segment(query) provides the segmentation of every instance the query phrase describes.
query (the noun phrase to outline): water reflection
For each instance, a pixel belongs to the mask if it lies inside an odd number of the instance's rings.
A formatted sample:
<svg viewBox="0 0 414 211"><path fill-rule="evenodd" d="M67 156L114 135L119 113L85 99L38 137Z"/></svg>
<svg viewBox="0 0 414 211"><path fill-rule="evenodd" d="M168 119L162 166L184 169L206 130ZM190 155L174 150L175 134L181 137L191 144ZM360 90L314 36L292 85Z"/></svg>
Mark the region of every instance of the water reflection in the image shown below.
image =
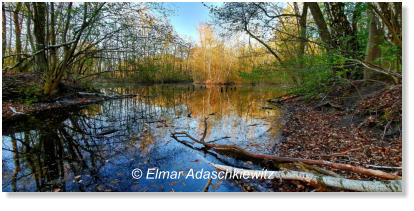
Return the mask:
<svg viewBox="0 0 414 211"><path fill-rule="evenodd" d="M190 85L123 86L116 88L106 88L101 91L109 93L139 94L136 98L105 101L101 104L91 105L84 108L44 114L16 123L4 123L3 128L3 164L3 191L201 191L208 180L183 179L175 180L136 180L131 177L131 170L135 168L146 169L155 167L162 170L187 171L191 169L215 170L206 162L248 165L213 153L199 152L169 138L172 131L184 130L199 138L204 130L203 119L208 116L209 129L205 140L217 140L217 143L236 144L249 150L264 153L272 153L279 136L279 110L266 108L265 100L274 97L280 93L263 90L259 87L214 86L210 87ZM211 191L240 191L240 187L232 180L213 180Z"/></svg>

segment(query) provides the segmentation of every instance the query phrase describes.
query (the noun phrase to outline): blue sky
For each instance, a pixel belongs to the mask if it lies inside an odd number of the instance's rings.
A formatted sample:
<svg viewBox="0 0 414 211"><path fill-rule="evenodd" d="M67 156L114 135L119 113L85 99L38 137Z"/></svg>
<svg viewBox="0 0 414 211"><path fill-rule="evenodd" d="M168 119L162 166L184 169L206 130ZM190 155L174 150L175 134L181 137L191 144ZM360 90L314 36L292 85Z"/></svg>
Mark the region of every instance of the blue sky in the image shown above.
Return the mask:
<svg viewBox="0 0 414 211"><path fill-rule="evenodd" d="M197 29L200 22L207 22L211 19L209 15L208 9L200 2L175 2L171 4L175 10L175 15L170 17L171 23L177 32L183 37L189 37L196 42L198 39ZM212 3L207 3L210 4Z"/></svg>

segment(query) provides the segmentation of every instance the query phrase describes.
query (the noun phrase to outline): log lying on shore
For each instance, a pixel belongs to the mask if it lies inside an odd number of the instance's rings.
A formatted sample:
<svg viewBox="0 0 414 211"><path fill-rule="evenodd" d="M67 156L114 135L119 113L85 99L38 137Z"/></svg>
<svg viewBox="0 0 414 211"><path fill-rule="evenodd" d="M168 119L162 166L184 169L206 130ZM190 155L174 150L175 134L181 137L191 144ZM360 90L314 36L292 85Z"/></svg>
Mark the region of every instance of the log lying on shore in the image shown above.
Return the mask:
<svg viewBox="0 0 414 211"><path fill-rule="evenodd" d="M356 173L370 176L374 176L379 178L391 180L400 180L401 178L400 176L384 172L379 170L369 169L361 167L349 165L350 164L334 163L329 161L319 160L304 159L298 158L282 157L262 154L256 154L245 150L237 146L220 144L220 145L213 144L198 140L190 135L186 132L175 132L171 134L174 139L178 139L177 135L183 135L195 142L203 145L211 149L216 151L236 153L250 158L262 160L269 160L282 163L291 163L298 162L310 165L317 165L330 167L336 169L344 170L349 171Z"/></svg>
<svg viewBox="0 0 414 211"><path fill-rule="evenodd" d="M366 192L402 192L402 180L382 181L370 181L354 180L342 178L320 175L316 175L312 173L307 172L303 172L288 170L278 171L274 171L252 170L236 168L234 167L210 163L214 167L219 170L232 173L234 174L243 175L243 177L255 178L257 175L261 175L262 178L271 179L276 179L297 180L313 184L311 183L325 186L333 188L337 188L346 190Z"/></svg>
<svg viewBox="0 0 414 211"><path fill-rule="evenodd" d="M272 104L280 104L284 102L285 101L299 97L297 96L299 95L294 95L290 94L288 95L280 96L280 97L272 99L267 100L267 102L271 103Z"/></svg>

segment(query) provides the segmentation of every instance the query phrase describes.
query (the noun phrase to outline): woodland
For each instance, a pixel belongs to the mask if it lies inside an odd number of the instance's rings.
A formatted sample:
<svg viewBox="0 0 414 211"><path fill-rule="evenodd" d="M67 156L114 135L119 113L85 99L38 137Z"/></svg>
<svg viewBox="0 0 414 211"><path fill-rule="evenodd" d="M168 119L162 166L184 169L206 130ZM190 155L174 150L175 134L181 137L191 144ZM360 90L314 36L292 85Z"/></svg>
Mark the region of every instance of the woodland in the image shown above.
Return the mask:
<svg viewBox="0 0 414 211"><path fill-rule="evenodd" d="M3 121L21 121L20 117L64 107L95 103L102 100L130 97L137 95L109 95L99 92L100 85L109 80L121 83L154 84L183 83L226 86L241 85L258 86L262 84L271 84L284 94L269 100L269 103L285 110L285 121L282 131L284 139L278 143L278 155L255 153L239 146L204 141L208 130L208 117L204 119L204 132L200 139L185 131L176 131L171 134L172 139L198 151L213 151L276 170L271 183L277 191L402 191L402 83L403 79L402 2L228 2L217 5L205 4L212 21L198 24L198 41L192 40L180 35L168 20L175 10L164 3L132 2L123 3L85 2L2 2L2 107ZM232 171L238 167L211 163L216 169ZM237 169L253 174L252 169ZM243 185L243 191L251 191L250 187ZM193 144L189 144L182 139L191 140Z"/></svg>

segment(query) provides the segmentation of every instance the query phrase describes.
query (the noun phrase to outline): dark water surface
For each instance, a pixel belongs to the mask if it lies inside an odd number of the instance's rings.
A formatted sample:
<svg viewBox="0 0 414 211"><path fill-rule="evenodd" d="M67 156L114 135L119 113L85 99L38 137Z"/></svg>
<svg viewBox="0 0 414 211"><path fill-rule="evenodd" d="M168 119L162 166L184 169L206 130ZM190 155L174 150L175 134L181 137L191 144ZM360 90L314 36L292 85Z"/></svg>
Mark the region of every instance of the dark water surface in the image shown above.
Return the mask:
<svg viewBox="0 0 414 211"><path fill-rule="evenodd" d="M247 167L254 167L252 163L239 161L220 155L196 150L174 140L170 136L173 131L185 131L194 136L200 138L204 130L204 117L208 117L208 130L205 140L210 141L218 139L217 144L234 144L254 152L270 154L275 151L274 147L279 138L280 126L280 110L268 104L266 100L280 95L280 93L256 86L204 86L188 84L178 85L156 85L150 86L124 85L120 87L102 89L108 93L133 93L139 95L134 98L111 100L81 108L47 113L18 122L3 124L2 149L2 187L3 191L202 191L208 180L182 177L178 179L144 179L147 170L153 168L164 171L189 172L192 168L194 173L198 171L215 171L209 162ZM241 186L232 179L224 180L214 179L208 191L222 191L226 192L241 191ZM131 171L136 168L140 168L144 175L142 179L133 179ZM260 184L261 191L269 190L265 184Z"/></svg>

